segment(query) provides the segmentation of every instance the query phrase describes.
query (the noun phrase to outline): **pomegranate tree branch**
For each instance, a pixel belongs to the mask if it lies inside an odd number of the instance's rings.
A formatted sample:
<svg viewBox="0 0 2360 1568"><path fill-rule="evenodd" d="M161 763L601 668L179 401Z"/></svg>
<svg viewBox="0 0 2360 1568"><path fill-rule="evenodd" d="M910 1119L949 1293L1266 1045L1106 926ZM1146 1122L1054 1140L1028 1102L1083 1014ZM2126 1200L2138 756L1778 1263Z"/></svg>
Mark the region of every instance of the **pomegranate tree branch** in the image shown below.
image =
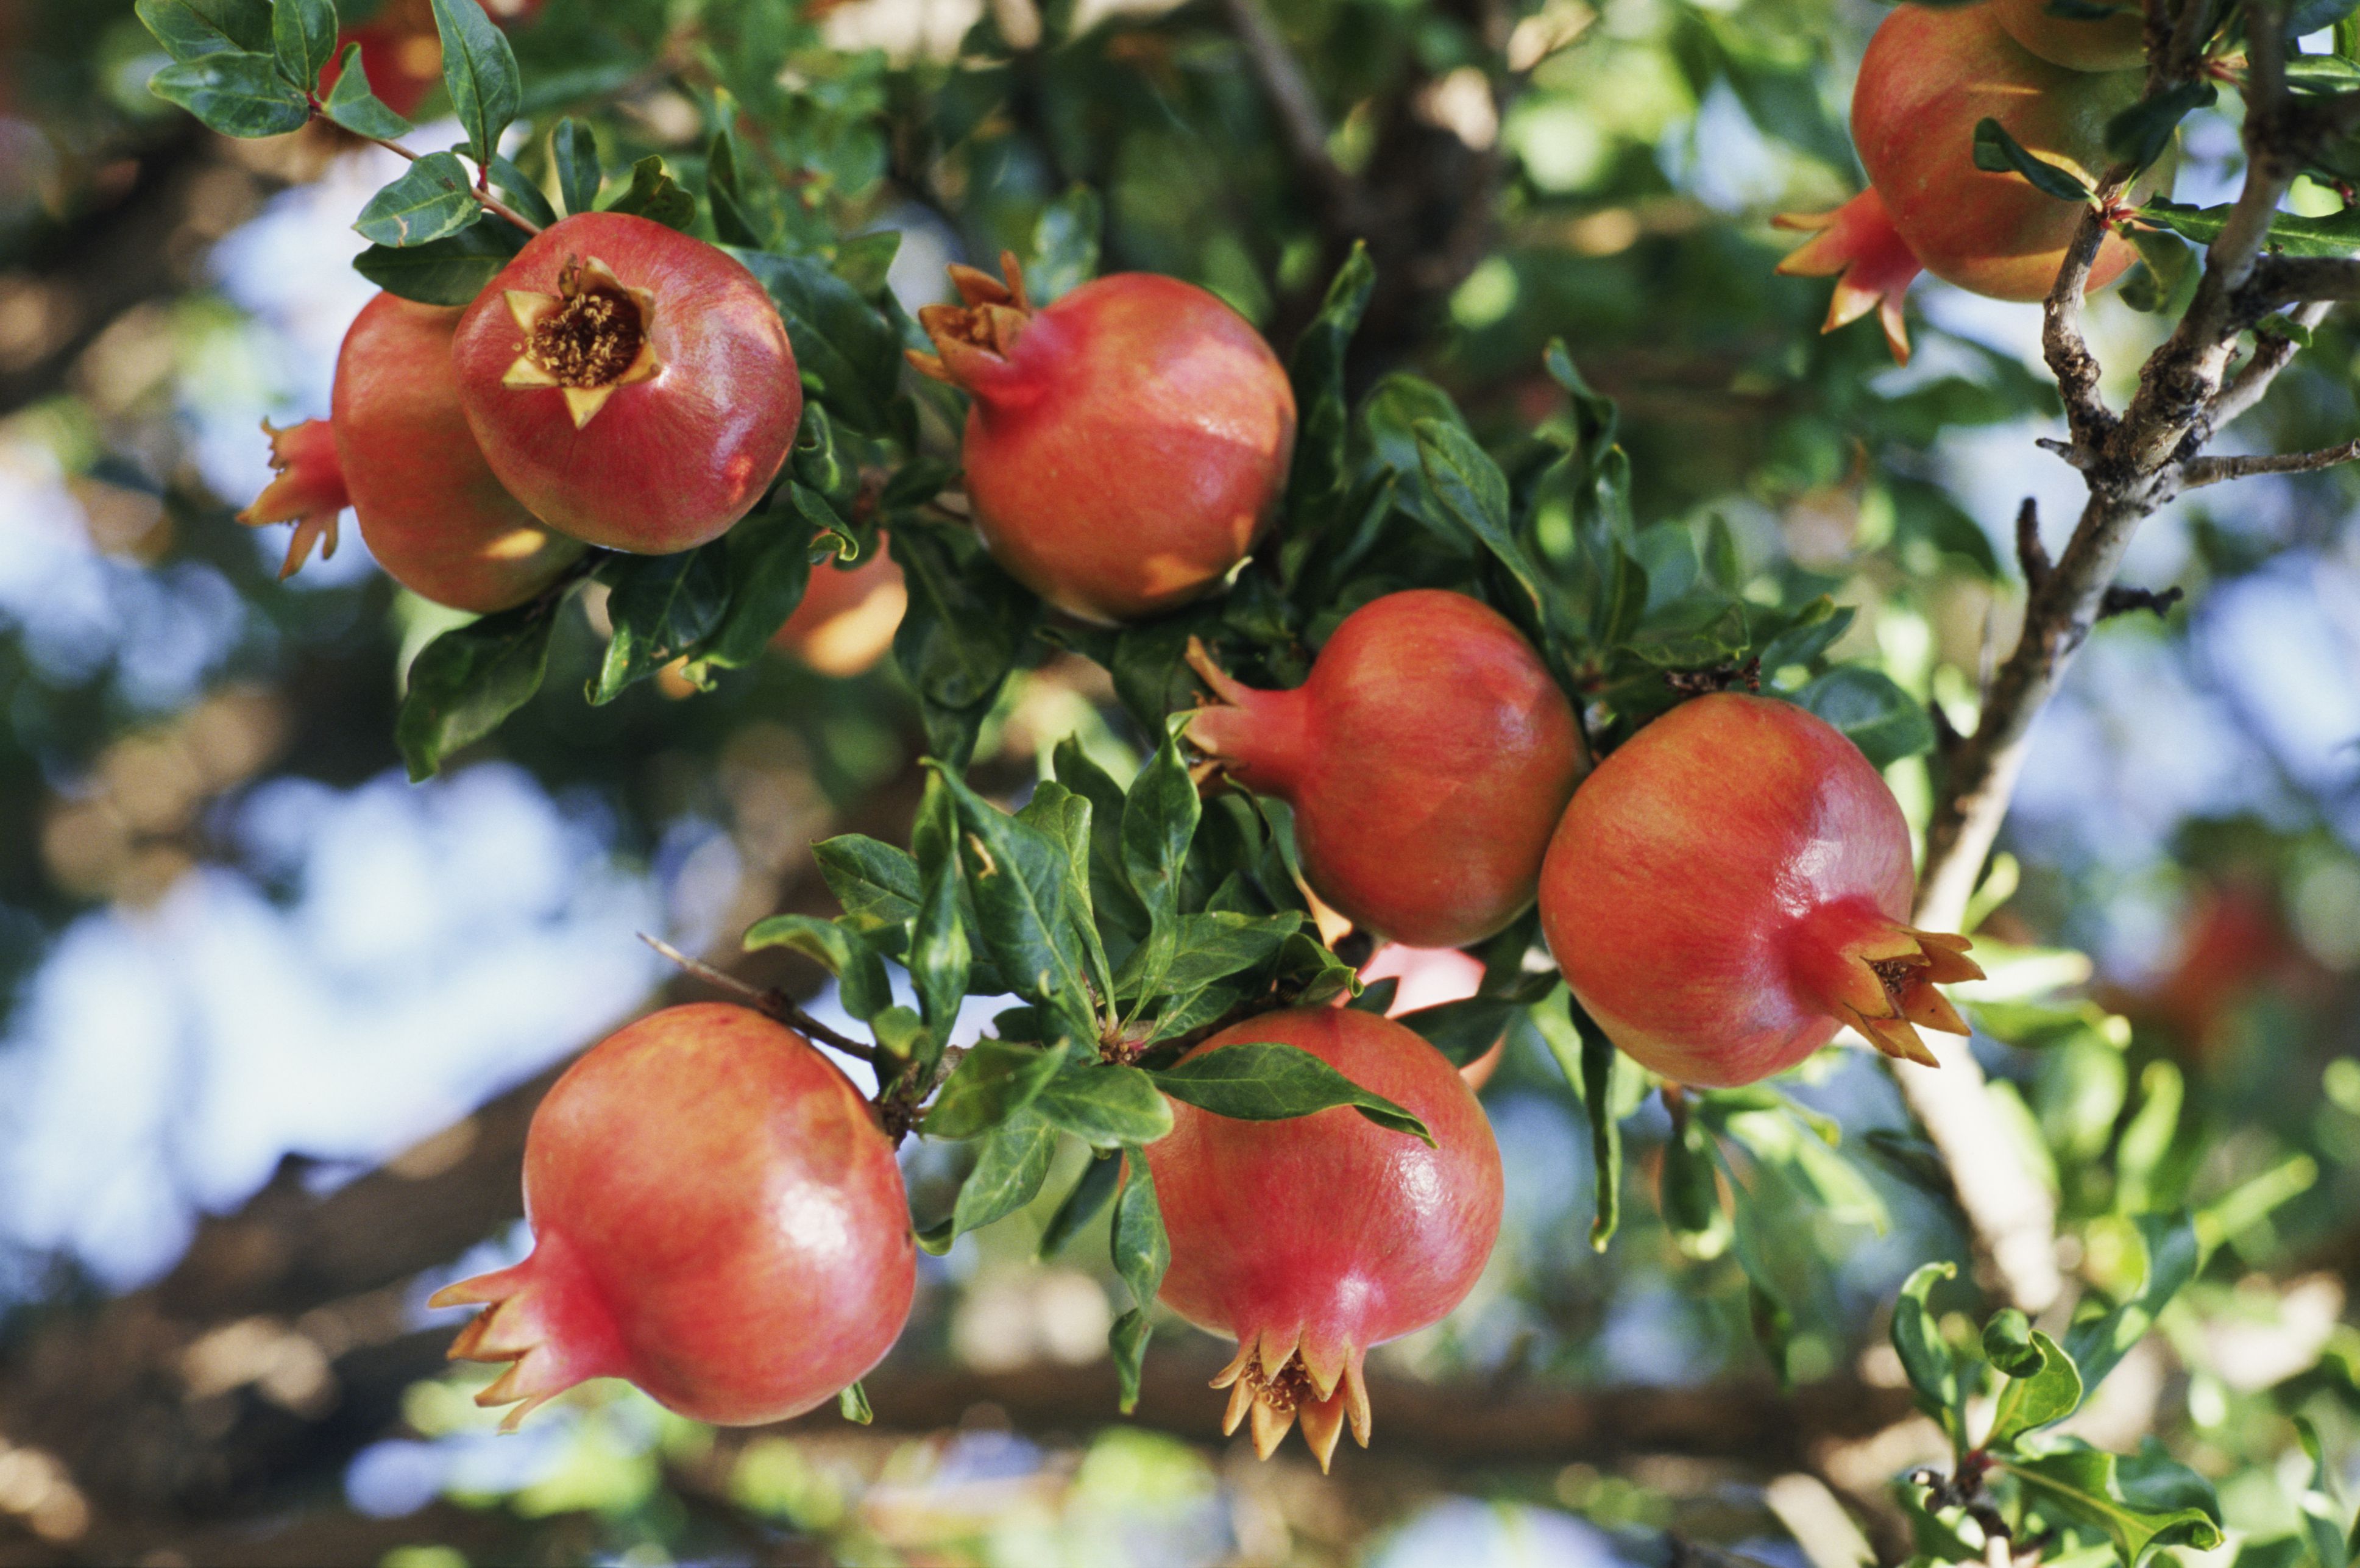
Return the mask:
<svg viewBox="0 0 2360 1568"><path fill-rule="evenodd" d="M2197 456L2221 420L2251 405L2290 354L2265 339L2236 385L2226 381L2240 337L2279 299L2360 297L2360 263L2291 263L2263 254L2275 213L2302 163L2306 128L2290 116L2284 82L2286 0L2251 0L2243 187L2211 247L2191 304L2171 336L2143 365L2136 390L2120 415L2110 414L2097 396L2097 367L2081 335L2080 300L2104 230L2095 212L2079 228L2045 307L2044 350L2064 397L2071 436L2061 455L2083 477L2088 497L2068 543L2051 563L2029 508L2018 520L2018 545L2027 581L2024 625L2015 647L1988 681L1975 729L1942 751L1916 920L1937 930L1961 920L2008 807L2035 721L2097 621L2133 604L2109 591L2137 525L2190 484L2341 461L2359 451L2274 467ZM2048 1306L2062 1285L2054 1255L2055 1198L2014 1152L2015 1141L1963 1043L1938 1044L1939 1069L1892 1064L1903 1095L1949 1164L1984 1277L2000 1294L2029 1311ZM2180 80L2200 67L2209 0L2185 0L2173 21L2168 57L2153 63L2152 80ZM2103 187L2111 197L2126 171L2113 170Z"/></svg>
<svg viewBox="0 0 2360 1568"><path fill-rule="evenodd" d="M2214 429L2225 427L2257 403L2300 345L2291 334L2258 334L2255 348L2215 401L2211 422ZM2322 322L2331 307L2331 301L2311 299L2288 313L2306 333Z"/></svg>
<svg viewBox="0 0 2360 1568"><path fill-rule="evenodd" d="M1336 161L1328 147L1325 116L1311 83L1261 0L1224 0L1224 9L1255 78L1276 119L1290 155L1301 174L1317 189L1328 209L1329 226L1346 237L1358 236L1366 227L1366 201L1357 181Z"/></svg>
<svg viewBox="0 0 2360 1568"><path fill-rule="evenodd" d="M639 939L686 973L738 998L747 1005L777 1020L816 1041L876 1067L889 1059L877 1047L852 1039L814 1018L783 991L756 987L723 970L691 957L659 938L641 933Z"/></svg>
<svg viewBox="0 0 2360 1568"><path fill-rule="evenodd" d="M2191 488L2249 476L2316 471L2360 459L2360 438L2330 447L2297 453L2193 458L2182 469L2182 488Z"/></svg>

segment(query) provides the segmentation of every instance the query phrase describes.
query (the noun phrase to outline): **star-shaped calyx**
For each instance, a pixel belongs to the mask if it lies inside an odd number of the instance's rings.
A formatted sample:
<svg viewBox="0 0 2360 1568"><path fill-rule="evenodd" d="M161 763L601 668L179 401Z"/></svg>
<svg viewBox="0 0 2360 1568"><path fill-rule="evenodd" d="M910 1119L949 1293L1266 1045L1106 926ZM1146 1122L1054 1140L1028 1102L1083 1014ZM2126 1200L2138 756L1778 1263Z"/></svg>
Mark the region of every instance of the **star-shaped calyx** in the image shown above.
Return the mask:
<svg viewBox="0 0 2360 1568"><path fill-rule="evenodd" d="M650 291L627 287L603 261L574 256L560 269L558 295L513 289L505 291L506 303L523 335L517 358L503 376L503 385L512 389L558 389L576 429L586 427L617 388L653 378L662 368L653 345L654 296Z"/></svg>
<svg viewBox="0 0 2360 1568"><path fill-rule="evenodd" d="M906 349L908 361L923 374L955 386L971 386L978 373L1002 363L1032 315L1020 266L1012 251L1001 255L1002 279L963 264L953 264L946 269L963 304L933 304L921 308L918 320L937 350L934 355Z"/></svg>
<svg viewBox="0 0 2360 1568"><path fill-rule="evenodd" d="M333 557L338 544L338 514L351 504L336 452L331 422L308 420L281 430L265 421L262 428L271 442L271 463L276 477L249 507L238 514L238 521L250 526L292 521L297 526L280 573L282 581L303 565L317 544L323 559Z"/></svg>

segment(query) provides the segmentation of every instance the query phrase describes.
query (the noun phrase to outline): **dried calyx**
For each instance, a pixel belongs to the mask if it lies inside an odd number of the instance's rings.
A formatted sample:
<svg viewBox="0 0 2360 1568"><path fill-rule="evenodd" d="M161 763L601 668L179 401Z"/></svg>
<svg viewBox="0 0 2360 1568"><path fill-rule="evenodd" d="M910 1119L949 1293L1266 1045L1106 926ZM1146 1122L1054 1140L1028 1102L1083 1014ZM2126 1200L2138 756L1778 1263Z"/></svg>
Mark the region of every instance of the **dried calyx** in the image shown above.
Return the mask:
<svg viewBox="0 0 2360 1568"><path fill-rule="evenodd" d="M1001 279L965 264L953 264L946 269L962 302L960 305L936 304L921 307L918 320L937 350L930 355L913 349L905 351L911 364L926 376L956 386L967 385L970 371L992 361L1004 360L1029 321L1032 310L1025 291L1021 268L1013 252L1001 253Z"/></svg>
<svg viewBox="0 0 2360 1568"><path fill-rule="evenodd" d="M1937 985L1984 979L1984 970L1965 954L1972 945L1964 937L1895 926L1880 938L1853 948L1850 954L1851 979L1828 998L1841 1017L1886 1055L1930 1067L1939 1065L1916 1031L1920 1027L1964 1036L1970 1032L1966 1024Z"/></svg>
<svg viewBox="0 0 2360 1568"><path fill-rule="evenodd" d="M1226 1436L1250 1419L1251 1438L1259 1458L1268 1459L1298 1420L1314 1457L1326 1473L1347 1421L1359 1446L1367 1448L1373 1421L1360 1353L1347 1344L1338 1353L1320 1357L1317 1367L1305 1359L1296 1337L1265 1332L1246 1335L1235 1358L1211 1380L1211 1387L1231 1390L1222 1429Z"/></svg>
<svg viewBox="0 0 2360 1568"><path fill-rule="evenodd" d="M266 419L262 427L271 442L271 462L276 477L237 520L250 526L292 521L297 526L279 575L283 581L307 562L316 543L323 559L333 557L338 544L338 516L350 503L330 422L323 420L305 421L285 429L274 428Z"/></svg>
<svg viewBox="0 0 2360 1568"><path fill-rule="evenodd" d="M517 357L502 379L509 389L556 389L562 391L575 428L585 427L617 389L652 378L661 368L653 345L654 297L649 291L628 287L599 259L574 257L560 269L558 295L519 290L506 290L504 298L523 336Z"/></svg>
<svg viewBox="0 0 2360 1568"><path fill-rule="evenodd" d="M1911 356L1902 304L1910 283L1922 269L1918 258L1894 226L1880 194L1871 187L1833 211L1813 214L1781 214L1773 218L1775 227L1815 233L1816 236L1785 258L1775 269L1781 275L1807 277L1834 276L1838 279L1822 332L1831 332L1874 310L1896 363L1906 366Z"/></svg>

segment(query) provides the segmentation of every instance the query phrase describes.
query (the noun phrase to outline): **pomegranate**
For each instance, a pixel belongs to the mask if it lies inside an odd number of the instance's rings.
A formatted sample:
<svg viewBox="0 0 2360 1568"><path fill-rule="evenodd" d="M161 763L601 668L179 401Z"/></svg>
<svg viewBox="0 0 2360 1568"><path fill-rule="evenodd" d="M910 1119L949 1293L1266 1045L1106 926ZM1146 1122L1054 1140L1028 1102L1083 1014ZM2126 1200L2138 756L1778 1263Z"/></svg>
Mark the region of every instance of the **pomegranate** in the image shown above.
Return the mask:
<svg viewBox="0 0 2360 1568"><path fill-rule="evenodd" d="M1495 1140L1472 1092L1442 1057L1407 1028L1361 1011L1318 1006L1263 1014L1200 1044L1191 1057L1244 1042L1276 1042L1298 1047L1420 1117L1436 1142L1432 1146L1339 1106L1290 1121L1235 1121L1175 1102L1173 1133L1145 1148L1172 1252L1160 1299L1197 1326L1238 1339L1238 1354L1212 1384L1231 1390L1224 1431L1232 1431L1250 1415L1256 1451L1266 1459L1296 1420L1324 1470L1346 1422L1365 1448L1372 1419L1361 1365L1367 1349L1438 1321L1469 1293L1493 1247L1502 1212L1502 1170Z"/></svg>
<svg viewBox="0 0 2360 1568"><path fill-rule="evenodd" d="M964 305L928 305L919 314L937 353L910 355L922 372L966 389L972 399L962 445L967 489L981 538L1003 568L1055 606L1086 620L1107 624L1151 616L1212 589L1244 558L1276 511L1292 452L1296 410L1285 372L1262 335L1211 293L1173 278L1136 273L1103 277L1036 311L1030 306L1014 257L1003 256L1004 282L964 265L950 269Z"/></svg>
<svg viewBox="0 0 2360 1568"><path fill-rule="evenodd" d="M1379 945L1358 972L1367 985L1392 978L1399 983L1384 1016L1397 1019L1407 1014L1475 997L1486 971L1482 961L1458 948L1418 948L1390 942ZM1502 1053L1504 1036L1480 1055L1458 1069L1471 1089L1480 1091L1496 1070Z"/></svg>
<svg viewBox="0 0 2360 1568"><path fill-rule="evenodd" d="M1900 808L1876 771L1841 732L1797 706L1728 692L1692 699L1651 723L1605 760L1572 801L1549 849L1539 897L1546 938L1576 996L1618 1047L1646 1068L1675 1082L1718 1088L1749 1083L1796 1065L1849 1025L1887 1054L1933 1066L1916 1026L1964 1035L1966 1026L1936 985L1982 977L1963 938L1919 931L1907 924L1914 886L1910 836Z"/></svg>
<svg viewBox="0 0 2360 1568"><path fill-rule="evenodd" d="M780 1420L814 1408L872 1368L897 1337L913 1298L914 1248L895 1150L855 1086L802 1036L752 1010L723 1003L671 1007L639 1020L592 1048L563 1075L535 1113L524 1153L524 1195L536 1245L522 1263L445 1288L431 1305L486 1304L452 1346L453 1357L512 1364L476 1402L511 1405L505 1429L571 1386L595 1376L625 1376L670 1409L700 1420L738 1426Z"/></svg>
<svg viewBox="0 0 2360 1568"><path fill-rule="evenodd" d="M2024 48L2049 63L2082 71L2114 71L2138 70L2146 65L2145 20L2142 5L2134 4L2111 5L2112 15L2103 19L2084 19L2057 15L2049 10L2049 0L1985 0L1993 17Z"/></svg>
<svg viewBox="0 0 2360 1568"><path fill-rule="evenodd" d="M1786 226L1819 229L1819 236L1785 262L1783 270L1812 276L1841 274L1830 328L1878 307L1899 356L1906 354L1897 301L1912 274L1900 254L1903 247L1924 269L1970 291L2002 300L2038 301L2054 283L2082 208L2042 193L2019 175L1977 170L1971 154L1976 123L1994 118L2029 152L2092 185L2111 160L2103 144L2106 121L2140 99L2145 82L2141 71L2082 72L2053 64L2028 52L2001 25L1991 3L1945 9L1904 3L1888 14L1870 41L1854 89L1851 128L1877 201L1856 200L1831 214L1782 218ZM2088 287L2102 288L2117 279L2137 257L2130 242L2114 233L2102 242ZM2148 170L2123 200L2134 206L2169 183L2169 159Z"/></svg>
<svg viewBox="0 0 2360 1568"><path fill-rule="evenodd" d="M300 565L315 536L333 550L335 508L349 503L373 555L391 576L423 598L455 608L486 613L525 602L556 582L584 552L580 543L552 532L507 493L487 466L461 412L447 352L459 311L418 304L381 291L364 307L345 336L339 356L329 422L311 422L272 435L279 477L240 518L251 523L298 521L286 572Z"/></svg>
<svg viewBox="0 0 2360 1568"><path fill-rule="evenodd" d="M1381 597L1348 616L1319 652L1306 685L1288 691L1257 691L1231 679L1194 642L1188 659L1219 700L1194 716L1187 736L1242 785L1285 799L1293 807L1304 874L1316 894L1360 927L1416 948L1458 948L1495 933L1531 903L1550 834L1586 763L1573 709L1532 648L1506 619L1470 598L1421 588Z"/></svg>
<svg viewBox="0 0 2360 1568"><path fill-rule="evenodd" d="M773 637L771 646L823 674L847 678L873 668L890 649L908 601L901 569L886 554L882 534L870 558L847 571L829 564L814 568L803 600Z"/></svg>
<svg viewBox="0 0 2360 1568"><path fill-rule="evenodd" d="M510 491L552 526L588 543L633 553L666 554L692 548L722 533L759 500L783 465L801 417L802 395L794 356L777 311L753 274L716 247L640 216L593 211L563 219L533 238L464 312L452 348L462 405L488 461Z"/></svg>

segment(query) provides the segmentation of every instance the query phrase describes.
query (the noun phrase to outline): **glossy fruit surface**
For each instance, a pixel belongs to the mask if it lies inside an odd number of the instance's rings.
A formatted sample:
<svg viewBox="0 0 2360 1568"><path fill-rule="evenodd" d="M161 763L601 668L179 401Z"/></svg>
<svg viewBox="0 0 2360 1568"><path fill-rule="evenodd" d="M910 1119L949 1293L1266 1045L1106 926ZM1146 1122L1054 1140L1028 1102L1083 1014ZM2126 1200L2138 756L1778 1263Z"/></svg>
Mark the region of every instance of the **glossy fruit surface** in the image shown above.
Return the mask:
<svg viewBox="0 0 2360 1568"><path fill-rule="evenodd" d="M1584 767L1584 751L1571 707L1529 644L1508 620L1472 598L1421 588L1383 596L1348 616L1321 650L1305 685L1286 692L1250 689L1222 673L1200 647L1189 658L1220 701L1194 716L1187 736L1242 785L1290 802L1306 879L1325 902L1366 930L1419 948L1460 947L1495 933L1532 901L1549 836Z"/></svg>
<svg viewBox="0 0 2360 1568"><path fill-rule="evenodd" d="M524 1189L535 1249L521 1264L444 1288L432 1305L487 1304L453 1343L453 1356L513 1364L476 1401L487 1406L513 1403L508 1428L541 1403L587 1377L624 1376L676 1412L722 1425L780 1420L819 1405L871 1368L891 1345L910 1310L915 1250L895 1152L859 1091L802 1036L746 1007L703 1004L673 1007L645 1017L594 1047L563 1075L535 1113L525 1150Z"/></svg>
<svg viewBox="0 0 2360 1568"><path fill-rule="evenodd" d="M1346 1421L1365 1447L1371 1419L1361 1366L1367 1349L1441 1320L1473 1287L1496 1240L1502 1207L1502 1165L1491 1129L1470 1090L1440 1055L1407 1028L1362 1011L1318 1007L1269 1013L1231 1027L1196 1047L1191 1058L1247 1042L1278 1042L1310 1052L1356 1083L1417 1114L1436 1141L1432 1146L1341 1106L1284 1122L1236 1121L1175 1102L1174 1132L1146 1149L1172 1250L1160 1299L1196 1325L1237 1338L1240 1353L1213 1386L1232 1389L1225 1431L1251 1416L1255 1446L1266 1458L1297 1418L1324 1469Z"/></svg>
<svg viewBox="0 0 2360 1568"><path fill-rule="evenodd" d="M1995 20L2024 48L2049 63L2081 71L2118 71L2142 69L2146 63L2145 17L2138 5L2114 5L2112 15L2099 19L2063 16L2050 10L2049 0L1983 0Z"/></svg>
<svg viewBox="0 0 2360 1568"><path fill-rule="evenodd" d="M846 678L873 668L889 651L909 599L901 568L887 554L881 533L876 550L868 559L847 571L830 562L813 567L803 599L773 637L771 646L823 674Z"/></svg>
<svg viewBox="0 0 2360 1568"><path fill-rule="evenodd" d="M1284 369L1260 334L1212 294L1175 278L1134 273L1098 278L1037 311L1029 305L1012 257L1004 258L1005 283L968 267L951 269L965 304L929 306L920 313L937 354L911 356L923 371L964 389L972 399L962 445L967 488L982 540L1004 569L1056 606L1093 622L1128 621L1156 614L1216 588L1251 549L1275 511L1291 458L1297 412Z"/></svg>
<svg viewBox="0 0 2360 1568"><path fill-rule="evenodd" d="M1981 976L1963 938L1922 932L1907 925L1914 889L1910 836L1900 808L1877 772L1841 731L1799 707L1727 692L1693 699L1654 721L1602 762L1568 806L1549 851L1540 895L1544 931L1573 992L1616 1045L1644 1066L1677 1082L1710 1087L1745 1084L1794 1066L1849 1025L1887 1053L1932 1065L1915 1025L1964 1035L1966 1027L1935 985Z"/></svg>
<svg viewBox="0 0 2360 1568"><path fill-rule="evenodd" d="M638 215L590 212L562 220L533 238L465 311L452 349L464 409L489 463L509 489L554 528L591 543L647 554L683 551L717 536L757 503L784 463L800 419L803 400L795 360L777 310L750 271L715 247Z"/></svg>

